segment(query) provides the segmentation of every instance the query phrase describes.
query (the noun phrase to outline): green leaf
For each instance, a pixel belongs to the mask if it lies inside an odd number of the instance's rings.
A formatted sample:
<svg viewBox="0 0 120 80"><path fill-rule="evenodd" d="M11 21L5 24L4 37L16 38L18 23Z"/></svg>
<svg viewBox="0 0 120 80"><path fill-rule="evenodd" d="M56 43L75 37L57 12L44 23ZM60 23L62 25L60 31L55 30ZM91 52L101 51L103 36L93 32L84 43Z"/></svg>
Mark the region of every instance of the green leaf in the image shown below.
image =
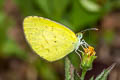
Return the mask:
<svg viewBox="0 0 120 80"><path fill-rule="evenodd" d="M7 20L5 13L1 11L0 12L0 35L1 37L0 42L1 46L0 44L1 47L2 45L3 44L5 39L6 39L6 34L5 34L8 27L6 25L6 18Z"/></svg>
<svg viewBox="0 0 120 80"><path fill-rule="evenodd" d="M53 66L51 66L51 63L49 63L46 61L39 58L36 58L35 60L34 59L32 64L35 67L38 74L36 74L41 77L42 80L60 80L58 75L57 72L55 71L56 69ZM59 63L57 65L59 65ZM61 63L61 62L60 62Z"/></svg>
<svg viewBox="0 0 120 80"><path fill-rule="evenodd" d="M68 58L66 56L65 61L65 80L70 80L71 79L70 72L70 64L71 64Z"/></svg>
<svg viewBox="0 0 120 80"><path fill-rule="evenodd" d="M46 13L44 14L49 16L50 15L52 10L51 11L51 7L49 1L50 0L35 0L36 5L37 3L38 8L42 9L43 13Z"/></svg>
<svg viewBox="0 0 120 80"><path fill-rule="evenodd" d="M116 63L112 64L108 69L103 70L103 72L99 75L97 76L95 80L107 80L107 77L108 75L115 66L117 64Z"/></svg>
<svg viewBox="0 0 120 80"><path fill-rule="evenodd" d="M53 0L53 4L50 6L54 6L52 7L53 9L53 16L54 16L58 19L62 18L62 15L64 15L64 11L66 10L68 5L70 1L71 0ZM62 3L62 7L61 5Z"/></svg>
<svg viewBox="0 0 120 80"><path fill-rule="evenodd" d="M0 38L1 36L0 41L0 49L3 49L2 48L2 46L6 43L5 40L7 39L8 35L6 34L8 30L8 29L12 24L12 19L6 15L4 11L1 10L0 13ZM0 50L1 52L2 50ZM7 23L7 24L6 25L6 23Z"/></svg>
<svg viewBox="0 0 120 80"><path fill-rule="evenodd" d="M36 3L41 10L42 8L42 10L46 17L47 17L58 20L61 19L62 16L68 5L70 1L68 0L35 0ZM61 5L62 3L62 7Z"/></svg>
<svg viewBox="0 0 120 80"><path fill-rule="evenodd" d="M111 0L112 7L115 9L119 9L120 7L120 0L113 0L112 2Z"/></svg>
<svg viewBox="0 0 120 80"><path fill-rule="evenodd" d="M34 5L34 0L14 0L14 1L17 5L20 10L20 11L22 14L22 15L26 16L37 15L38 13ZM40 13L39 12L39 14L40 14Z"/></svg>
<svg viewBox="0 0 120 80"><path fill-rule="evenodd" d="M86 26L90 26L94 25L97 21L102 15L101 12L95 13L91 13L87 11L80 5L78 0L74 0L73 2L73 6L71 11L70 14L70 19L71 23L74 27L73 28L75 29L72 29L76 32L78 32Z"/></svg>
<svg viewBox="0 0 120 80"><path fill-rule="evenodd" d="M4 9L3 6L4 6L4 2L7 2L4 0L0 0L0 10Z"/></svg>
<svg viewBox="0 0 120 80"><path fill-rule="evenodd" d="M91 12L96 12L100 11L100 9L101 7L96 3L89 0L79 0L82 6L87 10Z"/></svg>
<svg viewBox="0 0 120 80"><path fill-rule="evenodd" d="M90 80L94 80L94 76L93 75L90 79Z"/></svg>
<svg viewBox="0 0 120 80"><path fill-rule="evenodd" d="M3 56L9 56L7 57L14 56L15 56L22 59L27 59L28 55L24 52L26 51L23 51L15 41L10 39L6 39L8 40L5 40L5 42L2 48Z"/></svg>
<svg viewBox="0 0 120 80"><path fill-rule="evenodd" d="M70 61L68 57L66 57L65 60L65 80L74 80L74 68Z"/></svg>

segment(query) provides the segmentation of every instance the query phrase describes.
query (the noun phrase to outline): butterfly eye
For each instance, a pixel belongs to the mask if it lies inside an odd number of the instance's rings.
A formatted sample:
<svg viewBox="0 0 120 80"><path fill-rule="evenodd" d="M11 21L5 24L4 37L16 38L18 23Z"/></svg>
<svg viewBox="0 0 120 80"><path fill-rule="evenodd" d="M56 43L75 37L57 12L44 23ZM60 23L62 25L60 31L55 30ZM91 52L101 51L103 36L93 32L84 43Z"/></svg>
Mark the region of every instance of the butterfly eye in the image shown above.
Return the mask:
<svg viewBox="0 0 120 80"><path fill-rule="evenodd" d="M83 37L83 33L80 32L75 35L80 39Z"/></svg>

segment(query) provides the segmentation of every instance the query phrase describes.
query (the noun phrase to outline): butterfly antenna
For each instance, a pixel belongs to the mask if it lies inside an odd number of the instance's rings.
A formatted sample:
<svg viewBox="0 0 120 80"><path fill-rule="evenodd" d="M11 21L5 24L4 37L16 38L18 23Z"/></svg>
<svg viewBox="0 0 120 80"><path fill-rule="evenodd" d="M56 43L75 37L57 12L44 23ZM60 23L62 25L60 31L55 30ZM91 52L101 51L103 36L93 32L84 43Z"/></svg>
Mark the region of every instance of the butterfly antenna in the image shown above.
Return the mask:
<svg viewBox="0 0 120 80"><path fill-rule="evenodd" d="M81 33L85 33L87 31L93 30L98 31L100 29L96 28L90 28L88 29L82 30Z"/></svg>

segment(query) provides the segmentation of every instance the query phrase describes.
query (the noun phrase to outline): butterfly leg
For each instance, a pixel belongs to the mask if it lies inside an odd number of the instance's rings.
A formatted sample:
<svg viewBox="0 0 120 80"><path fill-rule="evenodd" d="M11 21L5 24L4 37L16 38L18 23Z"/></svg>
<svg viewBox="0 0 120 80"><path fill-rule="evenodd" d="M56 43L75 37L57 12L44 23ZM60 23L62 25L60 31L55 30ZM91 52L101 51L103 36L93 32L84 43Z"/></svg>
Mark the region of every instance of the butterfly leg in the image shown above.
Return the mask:
<svg viewBox="0 0 120 80"><path fill-rule="evenodd" d="M80 58L81 61L82 59L80 53L76 50L75 51Z"/></svg>
<svg viewBox="0 0 120 80"><path fill-rule="evenodd" d="M83 42L87 47L90 46L88 43L86 43L84 39L82 40Z"/></svg>
<svg viewBox="0 0 120 80"><path fill-rule="evenodd" d="M79 50L78 49L79 52L84 53L83 51Z"/></svg>
<svg viewBox="0 0 120 80"><path fill-rule="evenodd" d="M90 45L86 43L84 39L82 39L81 42L81 46L84 50L84 48L88 48L89 45L90 47Z"/></svg>

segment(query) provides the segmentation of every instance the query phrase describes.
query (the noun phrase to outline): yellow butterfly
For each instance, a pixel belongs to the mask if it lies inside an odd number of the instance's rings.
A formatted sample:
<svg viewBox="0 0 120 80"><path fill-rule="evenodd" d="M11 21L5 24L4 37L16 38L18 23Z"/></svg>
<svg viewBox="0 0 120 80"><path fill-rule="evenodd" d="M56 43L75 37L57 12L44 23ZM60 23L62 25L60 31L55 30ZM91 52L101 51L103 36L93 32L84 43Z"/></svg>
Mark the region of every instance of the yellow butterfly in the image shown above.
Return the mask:
<svg viewBox="0 0 120 80"><path fill-rule="evenodd" d="M40 56L44 59L48 60L49 61L54 61L58 60L62 58L74 50L77 51L77 50L81 44L83 44L85 43L81 40L83 35L82 33L78 33L77 35L71 30L63 25L51 20L41 17L34 16L30 16L25 18L23 23L25 36L28 42L34 51Z"/></svg>

